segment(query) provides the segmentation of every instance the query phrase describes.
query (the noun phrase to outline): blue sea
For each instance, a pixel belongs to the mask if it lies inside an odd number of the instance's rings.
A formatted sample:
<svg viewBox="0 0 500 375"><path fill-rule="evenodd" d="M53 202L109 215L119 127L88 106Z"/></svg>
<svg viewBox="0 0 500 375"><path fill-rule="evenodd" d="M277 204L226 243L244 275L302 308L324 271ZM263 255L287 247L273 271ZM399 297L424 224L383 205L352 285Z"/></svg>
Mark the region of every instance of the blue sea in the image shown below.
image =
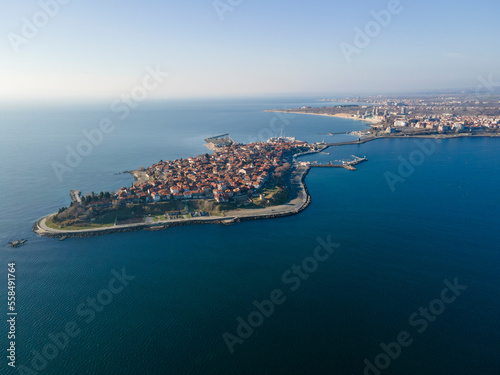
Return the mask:
<svg viewBox="0 0 500 375"><path fill-rule="evenodd" d="M207 153L203 138L227 132L237 141L248 142L282 134L311 142L352 140L352 136L324 134L366 129L364 122L319 116L275 114L263 110L325 105L310 98L254 98L228 100L144 102L122 121L106 104L1 106L0 171L0 287L2 374L259 374L355 374L454 374L500 374L500 245L500 138L468 138L441 140L383 139L364 144L329 148L324 154L308 156L304 160L324 162L362 156L369 158L354 171L339 169L312 169L306 179L313 204L298 216L223 226L212 225L178 227L159 232L135 232L61 241L37 236L30 231L36 220L70 203L69 189L80 189L83 193L117 189L132 184L131 175L119 173L165 160ZM8 367L7 276L10 261L16 264L16 369ZM68 167L66 157L107 117L114 126L81 160ZM23 248L10 249L6 242L24 238L29 240ZM69 168L58 178L53 166L64 165Z"/></svg>

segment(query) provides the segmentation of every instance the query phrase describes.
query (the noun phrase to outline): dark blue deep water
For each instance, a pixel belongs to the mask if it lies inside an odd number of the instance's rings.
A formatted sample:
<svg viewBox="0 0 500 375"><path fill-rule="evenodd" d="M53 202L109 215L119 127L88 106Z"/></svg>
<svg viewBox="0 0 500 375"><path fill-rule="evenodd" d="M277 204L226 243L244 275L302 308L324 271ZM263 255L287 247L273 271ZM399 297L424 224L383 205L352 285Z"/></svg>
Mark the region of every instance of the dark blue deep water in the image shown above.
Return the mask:
<svg viewBox="0 0 500 375"><path fill-rule="evenodd" d="M312 169L306 180L312 196L312 205L299 216L227 226L190 226L158 232L138 232L64 241L37 237L31 231L33 221L70 203L69 190L76 187L85 192L114 189L131 184L131 176L114 173L149 165L157 161L205 153L202 138L227 131L242 143L272 134L283 123L285 134L309 141L346 139L346 136L327 137L318 133L364 129L362 122L303 115L282 119L261 110L309 105L309 99L146 103L121 122L106 105L21 108L2 108L0 152L0 287L2 374L19 374L20 366L44 368L37 374L364 374L397 374L500 374L500 245L500 138L482 138L430 141L430 152L423 154L414 139L380 140L361 145L329 148L330 155L314 155L309 160L336 160L356 155L369 157L355 172L339 169ZM83 138L82 129L95 129L104 116L113 120L117 127L59 182L52 168L54 162L64 163L67 146L75 148ZM238 318L246 319L256 308L253 302L267 300L275 289L282 292L281 304L229 352L222 334L237 335ZM15 262L17 282L16 371L7 367L7 262ZM318 238L341 245L316 267L308 261L318 246ZM117 294L106 293L114 270L136 277ZM78 334L61 343L56 353L50 337L64 331L68 323L78 326ZM417 162L391 189L385 176L397 176L403 160ZM299 283L290 280L291 267L304 264L310 270ZM27 237L28 245L15 250L6 247L6 242ZM93 299L111 297L105 306L90 307ZM444 282L467 286L453 294ZM402 336L407 339L399 351L392 343ZM392 358L383 351L381 343L393 348ZM53 358L40 362L40 352Z"/></svg>

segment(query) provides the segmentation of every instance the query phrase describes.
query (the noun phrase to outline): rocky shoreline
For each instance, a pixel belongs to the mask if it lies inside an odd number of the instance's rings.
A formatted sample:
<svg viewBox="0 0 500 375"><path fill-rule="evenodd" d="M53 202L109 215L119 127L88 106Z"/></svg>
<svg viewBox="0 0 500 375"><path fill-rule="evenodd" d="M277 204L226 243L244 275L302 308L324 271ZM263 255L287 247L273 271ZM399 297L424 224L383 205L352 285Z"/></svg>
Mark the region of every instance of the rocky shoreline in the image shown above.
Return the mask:
<svg viewBox="0 0 500 375"><path fill-rule="evenodd" d="M190 225L210 224L227 225L246 221L281 218L296 215L305 210L311 203L311 198L306 184L305 183L305 178L309 172L310 167L303 172L300 181L303 189L306 195L306 200L300 207L292 211L287 212L237 217L227 217L208 219L189 219L167 223L151 224L142 224L117 228L113 227L91 230L69 231L57 230L59 231L49 231L41 227L41 223L46 217L41 219L34 223L32 231L41 236L52 238L81 238L112 234L117 233L133 232L142 230L151 231L165 230L169 228Z"/></svg>

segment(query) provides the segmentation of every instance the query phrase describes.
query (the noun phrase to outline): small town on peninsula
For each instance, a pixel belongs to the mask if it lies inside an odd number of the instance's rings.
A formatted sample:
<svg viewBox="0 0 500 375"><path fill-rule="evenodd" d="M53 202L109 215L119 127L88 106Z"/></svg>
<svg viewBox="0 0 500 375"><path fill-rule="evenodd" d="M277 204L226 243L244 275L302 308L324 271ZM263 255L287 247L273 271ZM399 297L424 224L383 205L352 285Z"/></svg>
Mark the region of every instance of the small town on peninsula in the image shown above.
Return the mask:
<svg viewBox="0 0 500 375"><path fill-rule="evenodd" d="M309 143L280 135L263 142L244 144L235 142L228 133L205 138L206 146L213 152L169 161L161 160L149 167L127 172L134 176L134 181L130 187L121 187L117 191L82 194L80 190L71 190L71 204L40 220L34 225L34 231L42 235L63 235L94 230L100 233L132 228L145 229L164 229L170 226L213 222L225 224L251 218L270 218L298 214L310 204L310 197L303 179L311 167L340 167L350 170L357 170L354 166L368 159L352 155L354 159L323 163L298 160L299 156L321 152L329 147L363 143L378 139L406 137L447 138L470 136L498 136L500 127L500 109L496 98L490 98L486 101L461 97L388 98L379 96L373 97L334 99L323 99L318 101L342 103L328 106L305 106L293 109L265 111L338 117L346 119L365 121L369 125L366 130L323 134L332 137L338 134L350 134L352 140L330 143L324 142Z"/></svg>
<svg viewBox="0 0 500 375"><path fill-rule="evenodd" d="M313 145L292 138L278 137L267 141L248 144L240 144L233 141L227 133L223 135L206 139L208 147L215 152L171 161L161 161L149 167L130 172L136 180L130 187L123 187L114 192L104 192L82 195L79 190L71 190L71 206L61 208L58 213L48 217L47 227L54 229L75 230L114 226L121 224L154 223L158 221L167 220L192 219L197 217L224 216L225 211L241 208L263 208L284 203L289 197L287 188L292 168L294 155L310 152L325 146Z"/></svg>

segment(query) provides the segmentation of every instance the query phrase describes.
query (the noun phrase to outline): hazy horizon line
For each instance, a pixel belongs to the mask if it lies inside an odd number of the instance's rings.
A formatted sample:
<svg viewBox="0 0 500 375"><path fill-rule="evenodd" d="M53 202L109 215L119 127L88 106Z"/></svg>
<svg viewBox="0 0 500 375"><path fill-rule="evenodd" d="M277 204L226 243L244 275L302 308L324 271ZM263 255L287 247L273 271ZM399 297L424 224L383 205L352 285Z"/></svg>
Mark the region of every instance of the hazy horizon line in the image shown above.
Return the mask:
<svg viewBox="0 0 500 375"><path fill-rule="evenodd" d="M142 103L147 102L161 102L175 100L203 100L207 101L216 100L270 99L316 99L314 100L341 98L348 98L382 96L403 96L451 94L467 94L475 91L475 88L441 88L443 89L405 90L406 91L394 90L368 91L363 93L359 92L348 92L310 93L306 92L302 93L277 93L271 94L267 93L255 94L233 94L212 96L206 95L184 95L146 98ZM9 98L4 98L0 97L0 105L21 104L101 104L104 102L111 102L117 99L119 96L87 97L55 97L45 98L41 97Z"/></svg>

